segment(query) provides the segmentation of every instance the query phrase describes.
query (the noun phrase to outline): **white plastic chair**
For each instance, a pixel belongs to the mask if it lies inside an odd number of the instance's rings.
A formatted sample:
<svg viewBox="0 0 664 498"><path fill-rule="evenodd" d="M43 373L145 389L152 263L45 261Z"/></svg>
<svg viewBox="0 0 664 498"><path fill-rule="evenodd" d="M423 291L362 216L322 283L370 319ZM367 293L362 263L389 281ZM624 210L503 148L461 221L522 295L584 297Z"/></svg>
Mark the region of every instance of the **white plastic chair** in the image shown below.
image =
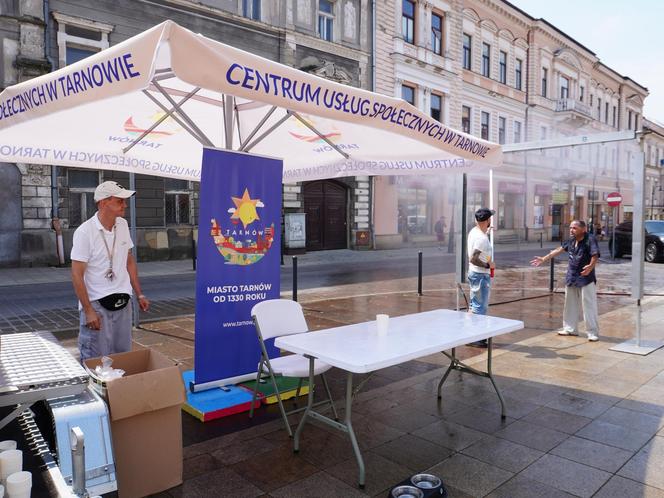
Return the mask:
<svg viewBox="0 0 664 498"><path fill-rule="evenodd" d="M253 417L254 405L257 395L257 388L264 372L267 371L274 387L280 410L288 433L292 438L292 431L289 424L287 415L302 410L303 408L286 412L283 405L276 382L276 376L299 378L299 383L296 398L299 394L302 378L309 378L309 359L299 354L292 354L269 359L264 341L277 337L298 334L308 332L308 327L300 304L295 301L283 299L265 300L252 307L251 314L256 330L261 350L261 353L249 417ZM315 360L314 367L314 375L320 375L328 398L324 403L330 403L335 419L339 419L336 410L324 373L332 367L320 360ZM314 389L312 384L308 389Z"/></svg>

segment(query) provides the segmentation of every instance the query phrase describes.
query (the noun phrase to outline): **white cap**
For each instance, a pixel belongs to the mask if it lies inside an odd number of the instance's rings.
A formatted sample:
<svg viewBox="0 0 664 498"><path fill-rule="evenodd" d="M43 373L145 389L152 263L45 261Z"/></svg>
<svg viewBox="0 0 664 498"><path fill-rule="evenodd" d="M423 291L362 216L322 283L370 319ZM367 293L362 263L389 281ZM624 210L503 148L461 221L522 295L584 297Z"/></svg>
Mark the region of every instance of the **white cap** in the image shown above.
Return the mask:
<svg viewBox="0 0 664 498"><path fill-rule="evenodd" d="M97 202L110 197L116 197L124 199L128 198L134 195L135 191L130 190L126 189L121 185L114 181L106 181L97 186L94 193L94 198L95 202Z"/></svg>

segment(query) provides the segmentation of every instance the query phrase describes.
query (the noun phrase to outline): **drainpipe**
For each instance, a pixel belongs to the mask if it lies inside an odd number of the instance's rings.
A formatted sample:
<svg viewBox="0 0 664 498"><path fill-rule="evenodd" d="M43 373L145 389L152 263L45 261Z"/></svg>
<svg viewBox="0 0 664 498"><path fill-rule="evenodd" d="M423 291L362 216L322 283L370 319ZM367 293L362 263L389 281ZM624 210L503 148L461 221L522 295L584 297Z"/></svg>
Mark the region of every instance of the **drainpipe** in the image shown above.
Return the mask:
<svg viewBox="0 0 664 498"><path fill-rule="evenodd" d="M58 215L58 209L59 199L57 181L57 177L58 169L56 165L51 165L51 190L52 212L52 226L56 234L56 247L59 267L65 264L64 246L61 225ZM43 15L45 24L44 33L44 53L46 60L50 63L51 70L55 70L57 66L51 55L51 35L52 23L50 17L50 5L49 0L43 0Z"/></svg>
<svg viewBox="0 0 664 498"><path fill-rule="evenodd" d="M371 24L372 41L371 54L371 87L372 93L376 91L376 21L376 4L375 0L371 0ZM376 176L371 176L371 188L370 192L371 196L370 209L370 214L371 248L375 250L376 248L376 241L374 217L375 217L375 200L376 196L375 192L376 186Z"/></svg>

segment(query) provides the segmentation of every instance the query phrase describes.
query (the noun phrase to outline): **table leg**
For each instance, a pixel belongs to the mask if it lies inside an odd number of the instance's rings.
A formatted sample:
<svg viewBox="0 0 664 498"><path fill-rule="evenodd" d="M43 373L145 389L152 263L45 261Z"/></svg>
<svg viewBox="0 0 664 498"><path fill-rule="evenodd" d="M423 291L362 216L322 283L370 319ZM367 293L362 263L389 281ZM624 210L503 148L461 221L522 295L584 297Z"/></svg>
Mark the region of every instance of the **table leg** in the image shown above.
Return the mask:
<svg viewBox="0 0 664 498"><path fill-rule="evenodd" d="M294 436L294 451L296 454L299 450L299 438L308 417L311 411L313 406L314 394L314 357L309 357L309 387L306 410L304 412L301 420L298 426Z"/></svg>
<svg viewBox="0 0 664 498"><path fill-rule="evenodd" d="M306 409L294 435L294 451L296 454L299 450L300 435L308 418L313 418L333 427L348 434L357 462L359 470L359 479L358 483L360 488L364 488L365 484L365 467L364 463L357 439L354 433L351 420L352 410L352 402L354 397L353 384L353 376L351 372L347 372L344 423L337 422L313 410L314 357L310 357L309 379L310 387Z"/></svg>
<svg viewBox="0 0 664 498"><path fill-rule="evenodd" d="M455 354L455 348L452 348L451 353L450 360L450 364L447 369L445 373L441 379L438 385L437 391L437 395L438 399L442 399L441 391L444 383L452 370L456 368L457 362Z"/></svg>
<svg viewBox="0 0 664 498"><path fill-rule="evenodd" d="M492 384L498 396L501 406L501 419L506 419L506 413L504 400L492 374L492 357L493 349L492 338L488 338L487 357L487 372L480 371L465 364L457 359L455 355L455 349L453 348L450 354L444 351L442 353L450 359L450 364L438 385L437 394L438 400L442 397L441 393L442 387L452 370L459 370L460 372L464 372L483 377L488 377Z"/></svg>
<svg viewBox="0 0 664 498"><path fill-rule="evenodd" d="M359 471L359 487L364 489L365 481L365 467L358 443L352 427L351 416L351 409L353 397L353 376L351 372L347 372L346 398L345 411L345 420L344 420L358 465Z"/></svg>
<svg viewBox="0 0 664 498"><path fill-rule="evenodd" d="M493 377L492 372L492 352L493 348L492 343L492 338L488 338L488 344L487 375L491 382L498 396L501 406L501 418L504 420L506 417L505 405L504 400L500 391Z"/></svg>

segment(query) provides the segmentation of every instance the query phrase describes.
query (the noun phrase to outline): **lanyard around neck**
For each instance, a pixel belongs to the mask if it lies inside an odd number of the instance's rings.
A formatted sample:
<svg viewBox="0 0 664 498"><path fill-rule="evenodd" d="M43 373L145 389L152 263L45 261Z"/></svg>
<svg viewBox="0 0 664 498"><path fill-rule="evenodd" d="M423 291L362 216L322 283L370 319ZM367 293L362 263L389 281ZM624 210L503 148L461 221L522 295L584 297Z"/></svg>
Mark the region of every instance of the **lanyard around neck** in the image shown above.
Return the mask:
<svg viewBox="0 0 664 498"><path fill-rule="evenodd" d="M100 230L101 235L109 260L109 270L113 270L113 257L115 248L116 240L116 226L114 225L112 229L113 235L113 240L111 249L110 250L106 241L104 230L102 227Z"/></svg>

